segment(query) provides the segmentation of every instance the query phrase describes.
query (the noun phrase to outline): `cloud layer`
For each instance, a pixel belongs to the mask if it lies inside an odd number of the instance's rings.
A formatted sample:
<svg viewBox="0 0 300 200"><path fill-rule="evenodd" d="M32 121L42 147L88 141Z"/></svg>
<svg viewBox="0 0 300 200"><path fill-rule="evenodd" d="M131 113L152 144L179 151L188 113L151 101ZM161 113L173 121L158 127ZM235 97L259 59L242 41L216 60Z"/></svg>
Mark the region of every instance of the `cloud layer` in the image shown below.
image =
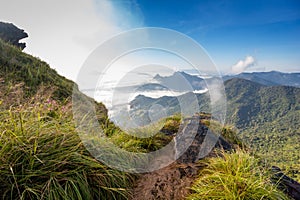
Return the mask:
<svg viewBox="0 0 300 200"><path fill-rule="evenodd" d="M244 72L244 71L253 66L256 64L256 60L255 59L253 56L246 56L244 60L239 60L236 64L231 67L231 69L232 73L237 74Z"/></svg>

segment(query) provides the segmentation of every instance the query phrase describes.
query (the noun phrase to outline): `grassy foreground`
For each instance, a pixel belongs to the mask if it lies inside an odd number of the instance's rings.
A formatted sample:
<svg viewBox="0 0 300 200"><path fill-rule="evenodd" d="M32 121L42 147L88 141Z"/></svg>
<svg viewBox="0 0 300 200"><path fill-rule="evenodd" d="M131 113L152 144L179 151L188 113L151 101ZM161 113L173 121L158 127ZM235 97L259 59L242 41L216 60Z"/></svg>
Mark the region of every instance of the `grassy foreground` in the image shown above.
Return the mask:
<svg viewBox="0 0 300 200"><path fill-rule="evenodd" d="M111 169L91 157L83 145L75 130L70 105L66 103L62 104L52 99L46 95L37 95L29 101L9 109L1 109L0 120L0 191L2 199L88 199L127 199L129 195L127 188L131 185L133 180L130 175L116 170Z"/></svg>

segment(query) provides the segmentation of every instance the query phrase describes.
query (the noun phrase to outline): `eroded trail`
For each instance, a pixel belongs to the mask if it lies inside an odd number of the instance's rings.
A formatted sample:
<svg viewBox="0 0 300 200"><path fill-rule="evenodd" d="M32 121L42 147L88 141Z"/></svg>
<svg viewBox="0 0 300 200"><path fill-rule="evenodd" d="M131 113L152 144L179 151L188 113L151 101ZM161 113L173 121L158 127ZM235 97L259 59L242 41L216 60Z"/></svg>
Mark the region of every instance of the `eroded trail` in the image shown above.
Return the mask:
<svg viewBox="0 0 300 200"><path fill-rule="evenodd" d="M197 176L199 170L201 166L194 163L188 164L173 163L169 166L151 173L144 174L139 178L133 191L133 196L132 200L180 200L185 198L189 193L189 188Z"/></svg>

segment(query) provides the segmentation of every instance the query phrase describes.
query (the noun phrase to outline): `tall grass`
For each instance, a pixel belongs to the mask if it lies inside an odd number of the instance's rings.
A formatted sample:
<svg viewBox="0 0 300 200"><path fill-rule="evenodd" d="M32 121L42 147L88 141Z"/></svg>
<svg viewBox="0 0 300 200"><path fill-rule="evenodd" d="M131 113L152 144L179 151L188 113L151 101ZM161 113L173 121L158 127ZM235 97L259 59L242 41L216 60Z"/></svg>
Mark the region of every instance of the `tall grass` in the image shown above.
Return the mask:
<svg viewBox="0 0 300 200"><path fill-rule="evenodd" d="M0 192L2 199L47 199L51 200L64 199L127 199L129 195L127 188L132 185L133 178L126 173L111 169L92 158L84 147L76 132L72 119L71 106L67 104L63 105L48 97L39 96L21 105L7 109L1 106L0 115Z"/></svg>
<svg viewBox="0 0 300 200"><path fill-rule="evenodd" d="M202 162L205 166L203 170L201 171L198 179L196 180L191 189L192 193L187 199L191 200L210 199L239 200L245 199L246 200L271 199L277 200L288 199L281 191L277 190L276 186L271 184L267 171L259 166L259 161L246 152L241 150L238 150L231 154L222 152L222 156L206 159Z"/></svg>
<svg viewBox="0 0 300 200"><path fill-rule="evenodd" d="M141 138L133 136L132 136L122 131L116 134L115 134L110 138L113 143L119 147L124 149L128 151L135 152L145 153L158 150L166 145L172 140L172 136L166 136L165 134L161 133L160 132L151 137L147 138Z"/></svg>
<svg viewBox="0 0 300 200"><path fill-rule="evenodd" d="M102 124L102 130L104 130L105 135L109 138L112 143L121 148L128 151L132 152L136 152L145 153L158 150L170 143L173 138L171 134L175 134L179 128L181 118L176 115L166 118L167 119L162 119L152 124L142 127L134 129L131 129L125 132L113 124L110 120L106 120L106 122Z"/></svg>

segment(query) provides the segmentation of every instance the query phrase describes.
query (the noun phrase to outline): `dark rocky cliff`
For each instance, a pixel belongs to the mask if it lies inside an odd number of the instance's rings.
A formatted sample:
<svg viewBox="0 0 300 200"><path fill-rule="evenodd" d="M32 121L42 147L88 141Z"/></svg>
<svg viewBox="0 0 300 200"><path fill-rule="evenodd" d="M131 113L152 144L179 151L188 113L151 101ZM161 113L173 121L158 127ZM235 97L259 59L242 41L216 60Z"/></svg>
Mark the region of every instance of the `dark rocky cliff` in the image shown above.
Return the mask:
<svg viewBox="0 0 300 200"><path fill-rule="evenodd" d="M26 46L26 44L21 42L21 43L19 42L20 40L28 37L28 35L24 30L20 29L13 24L12 23L8 23L0 22L0 39L4 40L4 41L9 43L23 50Z"/></svg>

